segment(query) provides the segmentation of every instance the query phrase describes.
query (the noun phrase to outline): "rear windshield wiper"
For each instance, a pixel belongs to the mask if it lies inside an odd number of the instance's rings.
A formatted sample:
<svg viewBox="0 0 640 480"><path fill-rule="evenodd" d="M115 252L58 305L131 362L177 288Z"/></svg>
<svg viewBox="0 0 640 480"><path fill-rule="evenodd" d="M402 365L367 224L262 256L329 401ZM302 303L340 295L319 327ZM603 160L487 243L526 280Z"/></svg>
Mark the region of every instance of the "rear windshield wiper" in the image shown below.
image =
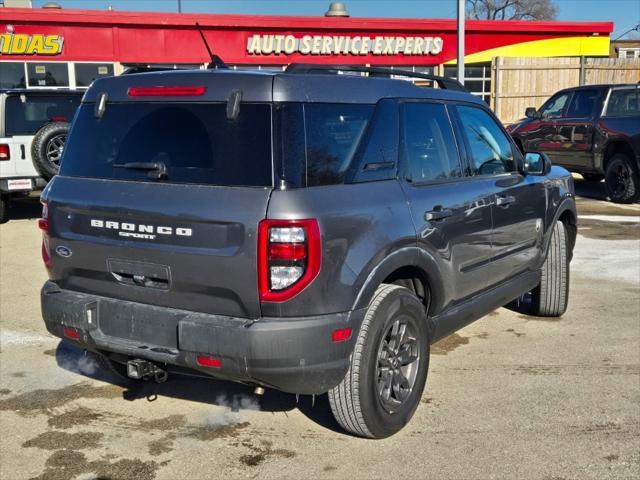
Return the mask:
<svg viewBox="0 0 640 480"><path fill-rule="evenodd" d="M155 179L168 179L168 173L166 165L162 162L128 162L123 164L113 164L113 168L123 168L139 170L149 170L148 177Z"/></svg>

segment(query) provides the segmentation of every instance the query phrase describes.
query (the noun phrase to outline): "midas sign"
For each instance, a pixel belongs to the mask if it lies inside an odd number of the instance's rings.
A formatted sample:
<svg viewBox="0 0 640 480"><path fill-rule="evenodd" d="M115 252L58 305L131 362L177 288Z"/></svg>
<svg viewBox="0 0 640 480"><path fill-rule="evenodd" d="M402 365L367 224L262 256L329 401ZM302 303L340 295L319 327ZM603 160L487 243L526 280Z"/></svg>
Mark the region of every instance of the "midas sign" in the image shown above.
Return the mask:
<svg viewBox="0 0 640 480"><path fill-rule="evenodd" d="M258 55L274 55L298 53L304 55L399 55L437 55L443 50L443 39L439 37L421 37L381 36L370 37L366 36L342 36L308 35L298 38L292 35L253 35L247 39L247 53Z"/></svg>
<svg viewBox="0 0 640 480"><path fill-rule="evenodd" d="M36 34L32 35L22 34L5 33L0 35L0 55L57 55L62 52L64 39L61 35L48 35Z"/></svg>

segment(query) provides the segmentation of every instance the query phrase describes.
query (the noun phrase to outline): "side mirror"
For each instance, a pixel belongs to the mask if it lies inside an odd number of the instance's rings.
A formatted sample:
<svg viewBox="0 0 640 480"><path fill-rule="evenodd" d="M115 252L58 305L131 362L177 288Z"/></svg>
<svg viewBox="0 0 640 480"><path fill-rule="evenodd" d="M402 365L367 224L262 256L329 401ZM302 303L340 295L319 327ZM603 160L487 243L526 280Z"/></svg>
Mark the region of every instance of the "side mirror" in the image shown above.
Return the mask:
<svg viewBox="0 0 640 480"><path fill-rule="evenodd" d="M526 173L530 175L546 175L550 172L552 164L551 160L547 155L543 153L533 152L527 152L525 155L525 163L524 168Z"/></svg>
<svg viewBox="0 0 640 480"><path fill-rule="evenodd" d="M534 107L527 107L525 111L525 116L528 118L534 119L537 118L537 109Z"/></svg>

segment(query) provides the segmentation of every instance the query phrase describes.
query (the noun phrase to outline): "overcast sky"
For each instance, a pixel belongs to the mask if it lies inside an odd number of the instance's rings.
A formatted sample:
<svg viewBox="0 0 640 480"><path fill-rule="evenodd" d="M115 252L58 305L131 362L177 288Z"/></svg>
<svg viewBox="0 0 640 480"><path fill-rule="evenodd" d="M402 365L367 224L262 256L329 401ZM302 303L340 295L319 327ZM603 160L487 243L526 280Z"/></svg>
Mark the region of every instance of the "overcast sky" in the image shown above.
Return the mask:
<svg viewBox="0 0 640 480"><path fill-rule="evenodd" d="M190 12L295 15L321 15L326 11L330 0L182 0L182 11ZM553 0L559 8L558 19L570 21L614 21L614 30L612 39L640 23L640 0ZM456 13L456 0L344 0L347 8L353 17L455 18ZM177 11L178 0L55 0L66 8L79 8L105 9L111 4L115 10L138 10ZM34 7L40 7L47 0L33 0ZM624 38L640 37L636 31Z"/></svg>

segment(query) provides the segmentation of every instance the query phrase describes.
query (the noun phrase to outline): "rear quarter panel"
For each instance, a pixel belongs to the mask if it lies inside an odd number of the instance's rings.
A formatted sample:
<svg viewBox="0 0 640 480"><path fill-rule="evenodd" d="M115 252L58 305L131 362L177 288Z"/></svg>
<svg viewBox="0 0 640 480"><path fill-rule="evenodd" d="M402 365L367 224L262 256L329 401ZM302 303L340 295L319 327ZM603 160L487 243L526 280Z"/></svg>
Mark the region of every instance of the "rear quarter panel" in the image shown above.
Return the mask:
<svg viewBox="0 0 640 480"><path fill-rule="evenodd" d="M601 117L597 123L596 131L597 133L597 151L602 154L606 151L606 147L612 142L619 141L624 141L633 151L635 155L635 163L637 167L640 166L640 114L635 116L615 117ZM597 165L597 167L603 168L603 165Z"/></svg>
<svg viewBox="0 0 640 480"><path fill-rule="evenodd" d="M416 246L416 234L407 202L397 180L389 180L377 182L317 187L272 192L267 218L276 219L301 219L314 218L318 220L322 241L322 263L319 275L308 287L292 299L281 303L262 303L262 314L266 316L278 316L315 315L349 311L353 308L354 303L371 270L390 254L402 248Z"/></svg>

